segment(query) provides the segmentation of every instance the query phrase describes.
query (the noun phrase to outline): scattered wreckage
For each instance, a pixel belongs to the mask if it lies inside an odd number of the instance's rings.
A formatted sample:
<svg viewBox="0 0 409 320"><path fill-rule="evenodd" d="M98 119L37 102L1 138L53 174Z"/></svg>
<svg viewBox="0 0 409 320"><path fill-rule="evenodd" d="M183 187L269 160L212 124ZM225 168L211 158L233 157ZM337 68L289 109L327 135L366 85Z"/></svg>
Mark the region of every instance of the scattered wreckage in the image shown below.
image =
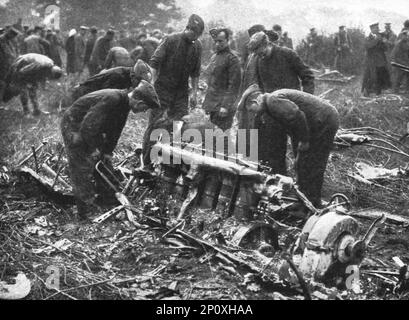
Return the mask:
<svg viewBox="0 0 409 320"><path fill-rule="evenodd" d="M239 157L216 154L210 157L207 151L189 144L171 145L159 142L155 145L160 155L156 160L156 169L152 172L143 170L142 154L140 148L114 168L101 161L96 164L96 172L113 192L120 205L95 218L92 222L99 224L114 216L118 218L126 219L136 228L146 228L150 225L159 226L164 230L162 241L183 251L200 252L200 260L216 259L223 262L227 270L243 269L261 276L264 281L280 282L302 288L305 298L311 298L304 279L321 282L330 285L345 283L348 267L360 265L364 258L369 244L379 227L387 220L397 221L396 216L380 211L366 210L354 211L346 197L336 193L323 209L316 209L299 189L292 178L270 173L267 168ZM64 202L72 202L73 198L62 163L62 147L55 155L46 151L40 152L48 143L36 148L21 162L18 172L21 176L34 178L53 196ZM222 214L221 228L213 239L203 238L193 232L204 228L204 222L187 231L187 226L192 225L191 213L196 208L208 209ZM169 197L172 193L180 199L181 205L174 220L167 215L153 213L146 209L145 199L159 189ZM363 135L362 129L351 132L341 131L335 140L342 146L369 143L370 138ZM361 229L355 217L369 218L374 221L367 231ZM306 208L308 214L304 225L296 218L301 208ZM408 266L401 264L399 283L407 283L407 272L401 271ZM24 166L29 160L33 163L34 169ZM175 163L174 158L183 160ZM408 221L402 217L403 224Z"/></svg>

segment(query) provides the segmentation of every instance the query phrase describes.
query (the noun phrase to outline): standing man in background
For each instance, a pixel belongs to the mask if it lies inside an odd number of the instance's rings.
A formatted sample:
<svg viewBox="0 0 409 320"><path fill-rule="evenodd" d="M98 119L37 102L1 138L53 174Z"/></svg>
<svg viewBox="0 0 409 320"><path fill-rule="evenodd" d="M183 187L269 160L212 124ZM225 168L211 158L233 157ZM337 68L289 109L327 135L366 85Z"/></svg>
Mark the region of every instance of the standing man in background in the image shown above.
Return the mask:
<svg viewBox="0 0 409 320"><path fill-rule="evenodd" d="M27 37L24 41L24 49L22 53L34 53L46 55L49 53L49 44L42 36L43 29L39 26L36 26L33 33Z"/></svg>
<svg viewBox="0 0 409 320"><path fill-rule="evenodd" d="M391 56L391 61L402 65L409 66L409 31L403 31L393 50ZM397 67L392 66L392 79L393 89L395 94L399 94L402 82L406 82L406 92L409 92L409 73Z"/></svg>
<svg viewBox="0 0 409 320"><path fill-rule="evenodd" d="M76 29L71 29L68 34L68 37L65 42L66 58L66 71L68 75L77 73L76 72L76 58L75 41Z"/></svg>
<svg viewBox="0 0 409 320"><path fill-rule="evenodd" d="M88 28L84 26L80 26L80 32L76 34L74 38L75 42L75 60L77 76L78 80L81 75L84 69L85 54L86 48L86 36Z"/></svg>
<svg viewBox="0 0 409 320"><path fill-rule="evenodd" d="M293 47L293 43L292 39L288 37L288 33L286 30L283 34L282 39L283 43L283 47L284 46L290 49L294 49Z"/></svg>
<svg viewBox="0 0 409 320"><path fill-rule="evenodd" d="M308 65L315 67L320 67L320 64L318 55L319 51L322 46L322 37L318 35L318 34L315 28L311 28L306 40L307 50L307 57L306 61Z"/></svg>
<svg viewBox="0 0 409 320"><path fill-rule="evenodd" d="M6 82L6 78L11 66L18 55L18 51L15 46L13 42L19 34L18 30L13 28L9 28L4 34L0 35L0 102L2 102L4 93L6 89L7 84Z"/></svg>
<svg viewBox="0 0 409 320"><path fill-rule="evenodd" d="M249 85L257 84L262 93L270 93L280 89L291 89L300 90L312 94L314 93L314 75L312 71L293 50L279 46L269 41L267 35L263 32L258 32L251 37L249 45L249 50L254 53L254 57L250 60L246 77ZM238 111L239 129L259 129L258 140L259 159L267 162L272 169L273 173L286 174L285 158L286 142L286 130L281 123L272 119L266 121L262 115L249 114L246 110L239 108ZM248 137L246 140L251 141Z"/></svg>
<svg viewBox="0 0 409 320"><path fill-rule="evenodd" d="M97 39L97 35L98 31L96 27L94 26L90 28L90 33L88 38L86 42L85 54L84 59L84 66L87 66L88 69L90 74L91 74L91 72L89 64L91 56L95 43Z"/></svg>
<svg viewBox="0 0 409 320"><path fill-rule="evenodd" d="M391 58L392 52L394 48L398 38L391 28L391 23L387 22L389 23L385 23L385 30L382 34L382 35L386 40L387 49L386 54L387 59L388 63L388 69L390 74L392 74Z"/></svg>
<svg viewBox="0 0 409 320"><path fill-rule="evenodd" d="M106 32L105 35L97 39L94 46L91 56L90 61L90 77L100 72L104 67L105 61L110 50L113 46L113 41L115 36L115 32L111 29Z"/></svg>
<svg viewBox="0 0 409 320"><path fill-rule="evenodd" d="M210 115L210 120L221 129L225 131L231 128L235 111L235 103L239 92L241 80L241 74L240 61L236 54L231 51L229 44L229 30L225 28L215 29L210 30L210 34L214 40L216 53L211 58L209 70L208 89L203 105L204 110Z"/></svg>
<svg viewBox="0 0 409 320"><path fill-rule="evenodd" d="M352 43L350 38L346 30L344 25L339 26L339 32L335 36L334 43L336 50L336 54L334 66L335 69L344 74L348 73L349 68L350 64L352 49Z"/></svg>
<svg viewBox="0 0 409 320"><path fill-rule="evenodd" d="M386 89L390 87L390 77L386 55L387 48L387 41L380 32L379 27L379 23L375 23L369 26L371 31L365 42L365 46L367 54L366 66L362 86L362 92L365 97L369 97L370 93L375 92L376 95L380 95L383 89Z"/></svg>
<svg viewBox="0 0 409 320"><path fill-rule="evenodd" d="M281 25L275 24L272 28L273 31L278 35L278 39L273 42L274 43L279 46L284 46L284 44L282 36L282 29Z"/></svg>

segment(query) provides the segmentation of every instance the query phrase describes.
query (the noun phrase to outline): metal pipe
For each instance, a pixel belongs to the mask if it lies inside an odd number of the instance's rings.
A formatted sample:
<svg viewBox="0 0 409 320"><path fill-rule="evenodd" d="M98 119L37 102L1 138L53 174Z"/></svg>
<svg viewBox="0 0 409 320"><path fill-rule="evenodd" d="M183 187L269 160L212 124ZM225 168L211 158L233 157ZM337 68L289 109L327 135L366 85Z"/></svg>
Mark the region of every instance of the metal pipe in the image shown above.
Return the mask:
<svg viewBox="0 0 409 320"><path fill-rule="evenodd" d="M32 155L34 159L36 173L38 173L39 172L38 161L36 153L36 149L35 149L34 145L31 147L32 151Z"/></svg>

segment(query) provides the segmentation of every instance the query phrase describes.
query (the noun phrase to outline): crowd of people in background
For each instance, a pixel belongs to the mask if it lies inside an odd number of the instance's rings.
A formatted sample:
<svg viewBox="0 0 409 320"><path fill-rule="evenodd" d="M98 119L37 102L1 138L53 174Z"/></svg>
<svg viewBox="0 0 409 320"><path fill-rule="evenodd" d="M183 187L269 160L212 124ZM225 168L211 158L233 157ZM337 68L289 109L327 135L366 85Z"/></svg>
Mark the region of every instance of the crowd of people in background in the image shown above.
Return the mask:
<svg viewBox="0 0 409 320"><path fill-rule="evenodd" d="M120 66L132 66L139 59L148 62L164 36L173 31L171 28L168 33L164 33L160 30L149 30L145 28L129 30L116 30L112 27L105 30L94 27L83 26L64 32L39 26L32 28L23 25L20 18L14 25L5 27L0 29L0 45L2 57L0 83L0 93L4 91L6 70L19 55L29 53L43 54L52 59L57 66L63 67L73 83L78 82L85 69L91 76L98 73L102 70ZM408 72L396 67L392 67L392 62L405 66L409 66L409 46L408 41L409 19L397 36L392 30L391 23L385 23L385 29L381 32L378 23L370 26L371 31L365 42L365 49L367 54L363 77L362 92L366 96L372 93L379 94L386 89L392 89L394 93L399 93L403 84L405 91L409 90ZM333 35L334 57L332 66L325 66L320 59L320 52L323 46L323 35L318 34L316 28L311 28L309 33L299 46L305 48L305 54L301 56L308 66L316 69L329 68L337 70L342 74L349 75L357 72L351 68L351 60L354 50L354 46L345 25L341 25L338 32ZM255 31L264 30L271 41L278 46L294 49L293 41L280 25L276 24L269 30L261 25L256 25ZM237 52L243 68L248 55L247 43L237 43L241 40L228 29L229 35L229 44L231 49ZM202 39L204 51L214 51L211 36L206 34Z"/></svg>

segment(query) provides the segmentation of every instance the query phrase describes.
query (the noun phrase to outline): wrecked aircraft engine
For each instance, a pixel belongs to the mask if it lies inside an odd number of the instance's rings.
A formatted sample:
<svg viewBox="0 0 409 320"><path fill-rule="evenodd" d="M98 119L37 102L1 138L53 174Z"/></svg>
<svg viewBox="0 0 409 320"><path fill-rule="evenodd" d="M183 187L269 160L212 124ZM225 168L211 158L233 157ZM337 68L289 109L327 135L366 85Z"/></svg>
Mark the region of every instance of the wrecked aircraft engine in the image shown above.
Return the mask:
<svg viewBox="0 0 409 320"><path fill-rule="evenodd" d="M366 250L379 225L384 221L384 217L377 218L363 238L359 238L360 232L358 222L351 215L351 207L347 198L340 194L335 194L324 209L317 209L298 188L294 180L286 176L271 174L268 169L256 163L246 161L239 156L209 155L205 150L188 144L175 146L159 142L154 146L159 150L154 172L144 171L141 150L137 150L133 156L128 158L136 161L124 161L114 168L98 162L95 171L115 194L120 205L94 219L94 223L100 223L125 211L123 215L137 228L142 227L140 222L143 211L140 206L142 198L156 189L165 189L167 193L176 195L183 201L175 221L168 226L164 238L170 243L179 243L183 238L187 243L186 249L195 244L217 252L233 263L242 264L242 260L227 251L232 248L252 253L258 263L258 272L278 276L283 280L297 285L300 281L299 272L304 276L322 282L345 279L345 271L348 266L360 264L365 256ZM225 220L234 219L237 223L235 232L214 244L183 231L184 221L189 218L189 211L194 207L211 209L221 214ZM300 231L299 219L289 226L279 221L300 211L308 212ZM296 239L284 246L279 241L283 230L297 230ZM58 179L58 172L53 177L53 187ZM60 157L57 157L55 168L59 168ZM28 170L31 175L38 176L33 170ZM28 171L22 167L21 172ZM288 256L292 257L290 262Z"/></svg>
<svg viewBox="0 0 409 320"><path fill-rule="evenodd" d="M169 191L181 195L184 201L178 216L177 223L187 217L192 206L213 209L224 214L226 218L232 217L241 223L237 231L228 241L230 245L257 251L272 259L268 267L287 281L298 281L297 277L292 273L286 260L282 258L282 249L278 243L279 231L277 226L279 218L290 214L301 206L308 209L308 218L296 242L290 247L294 262L303 275L322 282L329 274L342 278L348 265L359 265L363 259L368 245L384 217L377 219L362 239L358 239L359 231L358 222L348 214L349 204L348 199L341 195L335 195L325 209L316 209L300 190L291 178L259 170L258 164L245 161L238 157L217 156L213 157L206 155L206 150L188 145L173 146L159 142L154 147L160 150L155 175ZM138 169L132 173L138 177ZM140 174L146 175L145 171L139 171ZM133 187L128 185L128 189Z"/></svg>

